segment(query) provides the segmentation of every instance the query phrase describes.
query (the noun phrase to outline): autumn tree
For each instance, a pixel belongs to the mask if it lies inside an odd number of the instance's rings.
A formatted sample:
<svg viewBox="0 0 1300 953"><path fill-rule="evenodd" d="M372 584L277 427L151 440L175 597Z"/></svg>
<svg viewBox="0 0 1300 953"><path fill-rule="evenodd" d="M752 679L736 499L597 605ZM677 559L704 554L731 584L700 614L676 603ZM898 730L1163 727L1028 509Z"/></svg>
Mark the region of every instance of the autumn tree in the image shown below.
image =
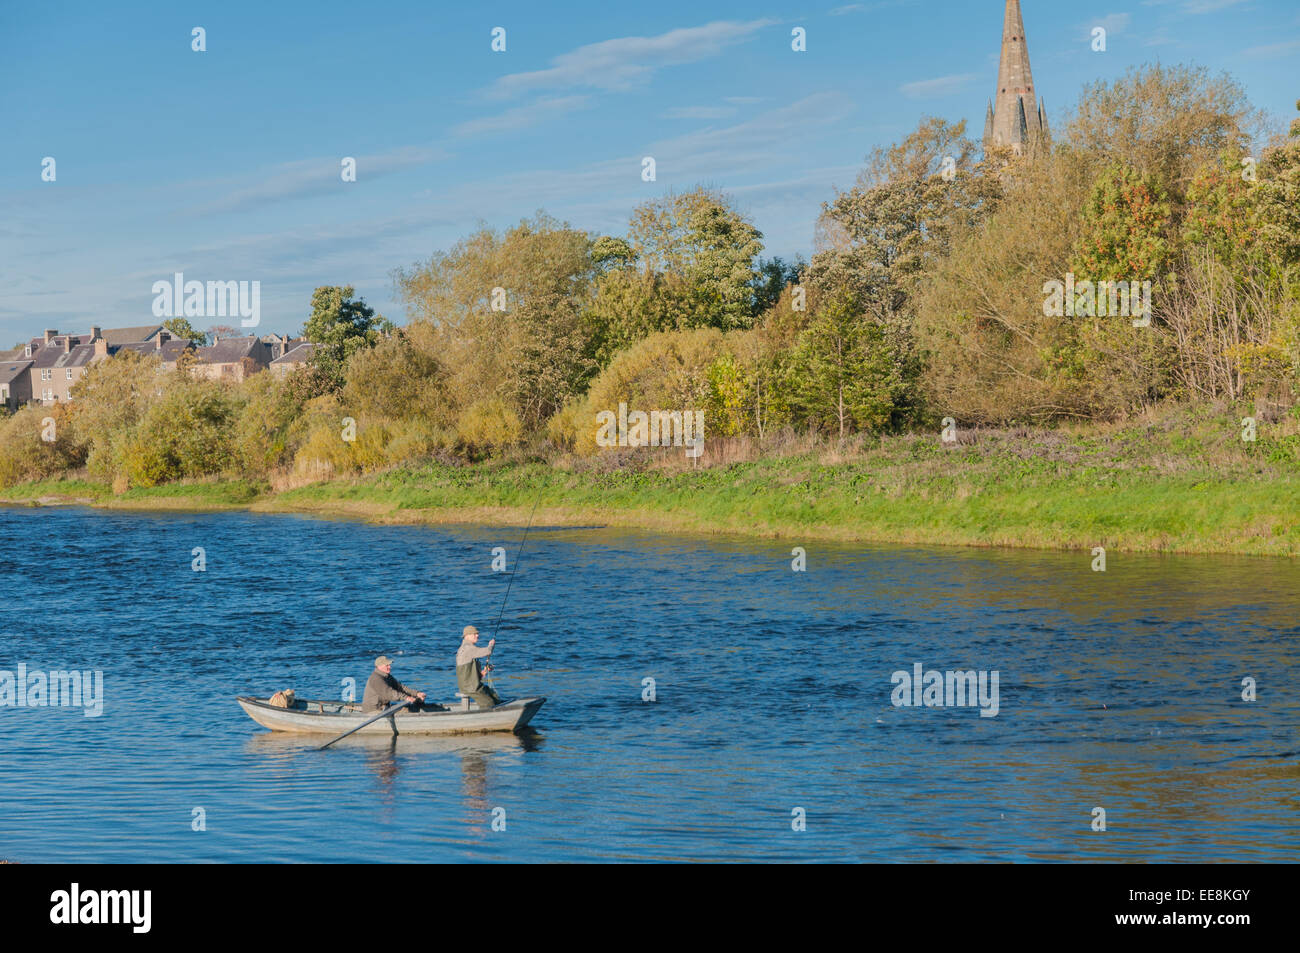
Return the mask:
<svg viewBox="0 0 1300 953"><path fill-rule="evenodd" d="M592 243L587 235L541 213L502 233L484 227L431 259L394 274L399 293L415 317L437 330L440 359L447 369L446 390L462 408L497 397L505 399L527 429L534 429L583 389L597 369L591 327L582 310L597 269L592 257Z"/></svg>
<svg viewBox="0 0 1300 953"><path fill-rule="evenodd" d="M701 187L685 193L674 193L639 205L632 214L626 238L606 236L592 245L601 267L594 295L586 313L595 337L597 358L604 365L615 352L655 332L709 327L726 331L751 327L756 313L756 302L761 286L754 264L762 249L762 235L721 193Z"/></svg>

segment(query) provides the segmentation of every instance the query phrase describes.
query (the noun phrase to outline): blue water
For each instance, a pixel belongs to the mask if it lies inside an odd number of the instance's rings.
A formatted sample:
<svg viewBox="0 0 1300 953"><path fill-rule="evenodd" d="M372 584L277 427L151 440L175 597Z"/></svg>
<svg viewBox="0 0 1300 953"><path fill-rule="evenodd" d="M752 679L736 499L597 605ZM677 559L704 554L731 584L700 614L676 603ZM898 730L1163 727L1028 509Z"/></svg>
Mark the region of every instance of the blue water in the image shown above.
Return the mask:
<svg viewBox="0 0 1300 953"><path fill-rule="evenodd" d="M1091 554L854 546L807 542L808 571L791 572L791 543L533 527L498 635L496 685L505 697L548 696L530 735L352 739L319 753L310 739L274 736L245 717L233 697L293 687L300 697L339 698L346 677L362 685L376 654L395 656L394 675L444 701L454 694L453 658L463 624L491 633L508 580L490 570L493 546L506 546L512 565L522 529L383 527L352 522L251 514L167 515L0 507L0 670L102 670L104 713L87 718L79 708L0 707L0 858L24 861L573 861L608 860L953 861L1292 861L1300 859L1299 567L1292 561L1110 555L1107 573L1091 572ZM998 671L999 714L985 718L978 708L894 707L891 674L920 662L926 669ZM1242 700L1244 677L1257 679L1257 701ZM1093 808L1105 808L1107 830L1093 831ZM193 548L205 549L206 572L192 570ZM656 701L642 701L644 678L655 679ZM791 829L801 807L807 829Z"/></svg>

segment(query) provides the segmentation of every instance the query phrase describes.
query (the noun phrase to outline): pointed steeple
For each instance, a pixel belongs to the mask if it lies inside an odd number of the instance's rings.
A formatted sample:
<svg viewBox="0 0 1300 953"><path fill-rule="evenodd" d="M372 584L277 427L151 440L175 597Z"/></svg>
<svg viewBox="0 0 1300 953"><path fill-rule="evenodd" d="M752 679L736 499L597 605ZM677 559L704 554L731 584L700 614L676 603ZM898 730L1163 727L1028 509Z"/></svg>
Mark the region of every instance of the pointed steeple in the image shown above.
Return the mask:
<svg viewBox="0 0 1300 953"><path fill-rule="evenodd" d="M1031 139L1042 132L1042 116L1037 103L1023 23L1020 0L1006 0L998 84L994 100L994 113L991 136L986 133L985 146L993 145L1010 146L1020 152Z"/></svg>
<svg viewBox="0 0 1300 953"><path fill-rule="evenodd" d="M990 141L993 135L994 123L994 112L992 102L990 99L988 106L985 123L983 139L986 143Z"/></svg>

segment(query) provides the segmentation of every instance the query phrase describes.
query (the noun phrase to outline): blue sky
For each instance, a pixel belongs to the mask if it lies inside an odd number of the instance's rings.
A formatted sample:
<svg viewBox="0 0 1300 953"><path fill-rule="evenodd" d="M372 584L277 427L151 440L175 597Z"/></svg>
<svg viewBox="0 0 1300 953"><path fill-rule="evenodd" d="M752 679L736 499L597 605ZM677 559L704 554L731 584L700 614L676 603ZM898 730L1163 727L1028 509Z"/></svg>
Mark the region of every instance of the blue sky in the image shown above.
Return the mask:
<svg viewBox="0 0 1300 953"><path fill-rule="evenodd" d="M153 282L182 270L187 279L261 281L261 332L299 330L314 286L348 283L389 318L405 322L390 273L451 245L482 222L501 228L542 209L585 230L621 234L636 203L702 183L725 190L765 235L766 255L810 256L818 207L852 182L871 148L900 139L926 114L967 120L976 139L995 83L1003 0L919 0L801 5L714 2L473 4L414 2L35 3L0 3L0 117L0 348L49 328L72 331L150 323ZM1300 6L1293 0L1022 0L1036 86L1058 124L1084 84L1147 62L1191 63L1234 74L1260 108L1289 123L1300 94ZM1089 31L1106 25L1109 49L1093 53ZM357 158L357 182L341 181L340 161ZM655 157L657 181L641 181L641 158ZM207 52L191 51L191 29L205 28ZM807 52L791 51L791 29L807 31ZM491 30L506 29L506 52L491 51ZM56 159L56 182L40 181L45 156Z"/></svg>

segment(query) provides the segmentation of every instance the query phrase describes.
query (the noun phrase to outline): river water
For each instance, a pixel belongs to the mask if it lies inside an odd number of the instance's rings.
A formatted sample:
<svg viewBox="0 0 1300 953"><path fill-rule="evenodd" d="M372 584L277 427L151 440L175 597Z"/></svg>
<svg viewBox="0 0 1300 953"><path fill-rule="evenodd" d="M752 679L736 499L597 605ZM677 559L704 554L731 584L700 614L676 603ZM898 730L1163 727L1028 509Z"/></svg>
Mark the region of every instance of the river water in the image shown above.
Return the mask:
<svg viewBox="0 0 1300 953"><path fill-rule="evenodd" d="M245 717L233 698L293 687L300 697L339 698L349 677L361 687L378 653L395 657L394 675L444 701L454 697L454 654L466 622L491 635L509 577L491 570L493 547L505 547L512 569L523 529L386 527L336 520L245 514L150 514L0 507L0 671L102 671L102 714L84 697L81 708L25 705L15 690L0 710L0 858L22 861L1282 861L1300 860L1300 622L1300 569L1293 561L1110 555L1105 573L1091 571L1091 554L836 545L806 541L807 571L792 571L792 542L668 536L600 529L532 528L498 634L496 686L505 697L547 696L529 735L348 739L321 753L312 740L271 734ZM931 670L987 672L985 706L893 705L894 673Z"/></svg>

